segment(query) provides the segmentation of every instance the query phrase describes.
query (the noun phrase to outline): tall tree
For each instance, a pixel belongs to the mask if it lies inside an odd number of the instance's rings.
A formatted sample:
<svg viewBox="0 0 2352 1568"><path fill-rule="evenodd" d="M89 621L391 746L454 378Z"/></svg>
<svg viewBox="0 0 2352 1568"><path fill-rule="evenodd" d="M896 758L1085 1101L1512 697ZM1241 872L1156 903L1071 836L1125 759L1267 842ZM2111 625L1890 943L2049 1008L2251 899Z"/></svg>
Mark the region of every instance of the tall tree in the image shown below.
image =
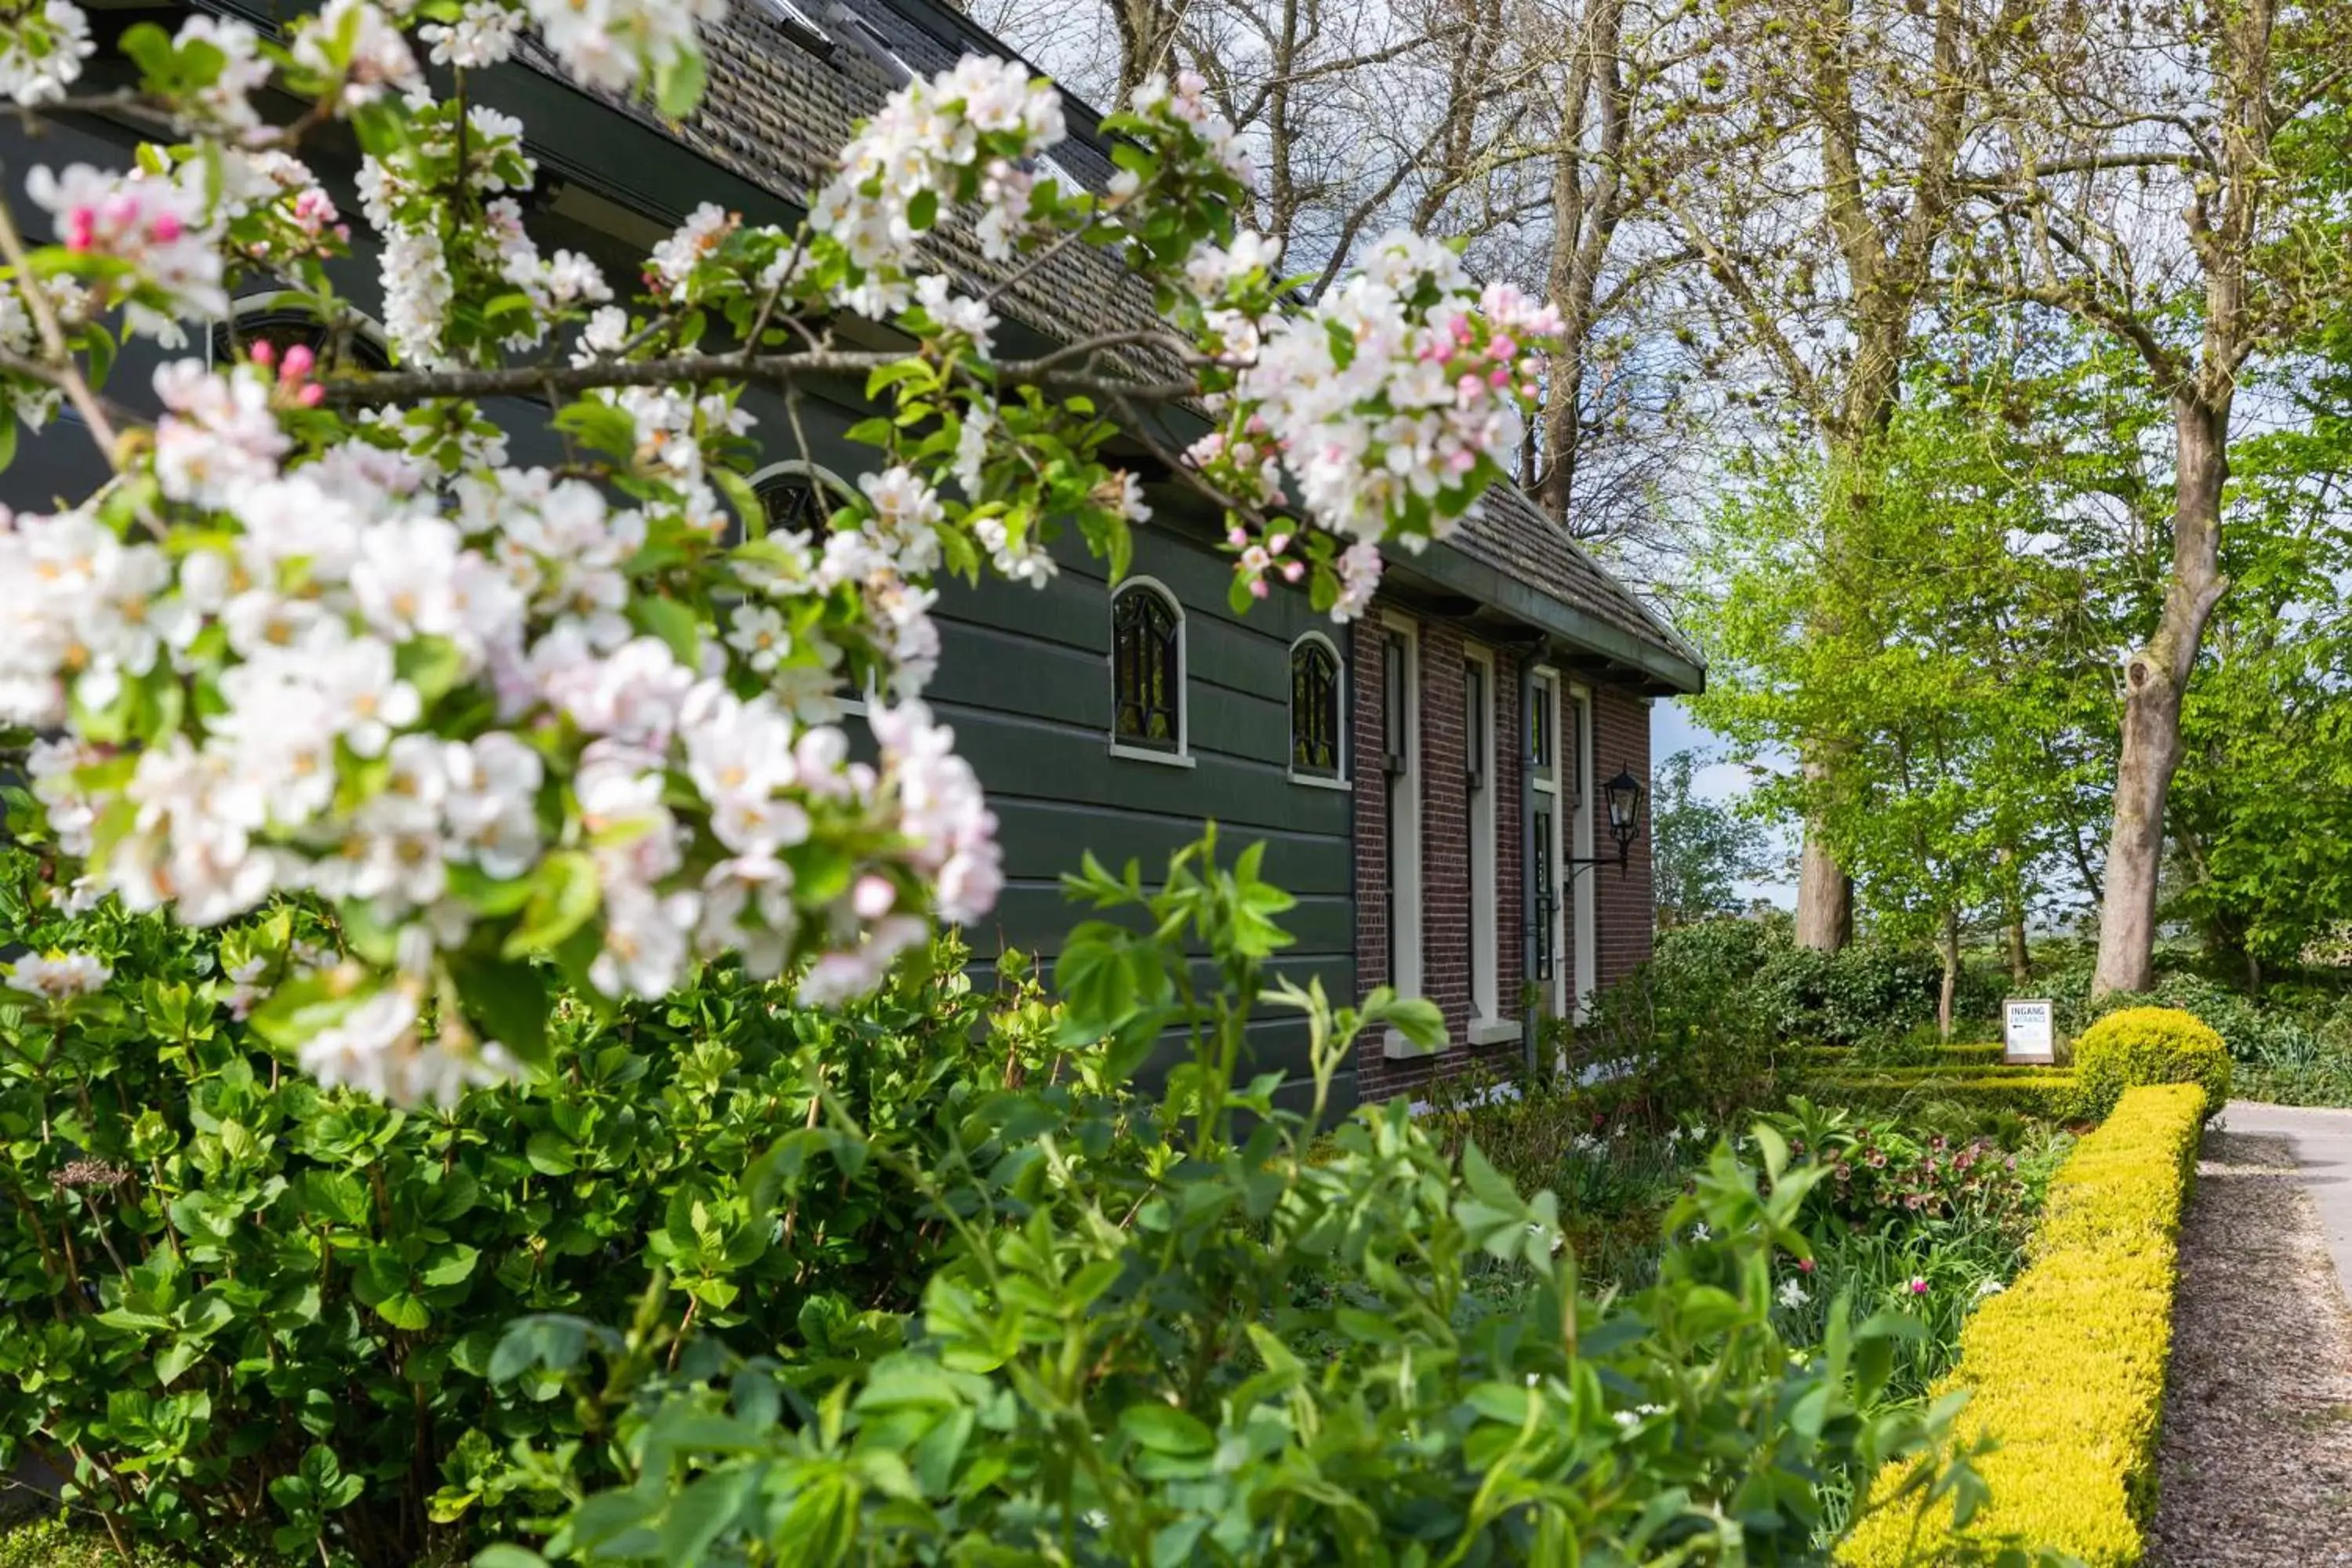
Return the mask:
<svg viewBox="0 0 2352 1568"><path fill-rule="evenodd" d="M1911 341L1958 204L1964 153L1981 129L1988 88L2027 7L2020 0L1752 0L1711 10L1704 47L1679 75L1685 96L1679 112L1695 156L1664 186L1662 199L1707 283L1703 296L1729 365L1749 372L1762 409L1816 442L1829 468L1849 473L1822 491L1830 510L1818 520L1825 584L1843 589L1862 568L1844 547L1853 509L1868 506L1874 489L1863 471L1895 408ZM1808 826L1800 868L1798 940L1832 950L1852 935L1853 882L1818 827ZM1850 742L1837 713L1828 711L1800 748L1803 770L1824 793ZM1824 640L1843 636L1827 601L1804 614Z"/></svg>
<svg viewBox="0 0 2352 1568"><path fill-rule="evenodd" d="M1967 165L1969 245L1957 250L1958 283L2006 302L2061 310L2111 334L2135 355L2145 396L2168 410L2173 429L2169 559L2159 613L2123 664L2120 745L2106 856L2095 992L2143 990L2150 984L2168 795L2183 757L2182 705L2211 616L2229 583L2221 571L2223 504L2236 398L2257 357L2294 341L2316 313L2345 300L2342 234L2291 198L2296 132L2339 108L2352 56L2352 9L2328 0L2170 0L2147 5L2064 5L2043 14L1998 78L1998 115Z"/></svg>
<svg viewBox="0 0 2352 1568"><path fill-rule="evenodd" d="M1653 882L1658 924L1669 927L1736 911L1740 907L1739 884L1766 876L1771 868L1769 837L1762 824L1726 803L1699 794L1695 774L1711 760L1701 752L1687 750L1670 756L1654 770L1654 798L1651 816Z"/></svg>

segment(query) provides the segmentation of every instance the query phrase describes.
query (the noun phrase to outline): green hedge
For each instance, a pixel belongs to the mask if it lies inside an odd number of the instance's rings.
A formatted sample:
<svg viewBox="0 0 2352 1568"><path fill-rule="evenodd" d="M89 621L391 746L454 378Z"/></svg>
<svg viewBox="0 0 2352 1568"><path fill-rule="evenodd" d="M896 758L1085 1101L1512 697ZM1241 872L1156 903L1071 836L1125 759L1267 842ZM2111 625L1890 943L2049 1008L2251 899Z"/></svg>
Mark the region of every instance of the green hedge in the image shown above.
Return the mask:
<svg viewBox="0 0 2352 1568"><path fill-rule="evenodd" d="M1957 1042L1935 1047L1936 1065L1957 1067L1999 1065L2006 1048L2000 1041L1985 1042ZM1815 1045L1801 1047L1806 1062L1825 1066L1839 1067L1855 1065L1857 1055L1856 1047L1831 1045Z"/></svg>
<svg viewBox="0 0 2352 1568"><path fill-rule="evenodd" d="M1873 1110L1927 1100L1955 1102L1987 1111L2003 1111L2051 1121L2067 1121L2076 1117L2079 1097L2074 1074L2058 1069L2032 1069L2002 1074L1904 1076L1896 1072L1858 1072L1819 1077L1809 1087L1810 1097L1823 1102Z"/></svg>
<svg viewBox="0 0 2352 1568"><path fill-rule="evenodd" d="M1965 1529L1970 1545L2011 1539L2060 1551L2094 1568L2131 1568L2140 1563L2155 1492L2157 1439L2169 1342L2178 1228L2193 1173L2207 1098L2201 1086L2189 1083L2127 1089L2105 1124L2083 1140L2054 1179L2028 1266L2007 1291L1986 1301L1962 1331L1960 1362L1937 1392L1964 1388L1971 1394L1955 1430L1961 1442L1993 1436L2001 1447L1977 1462L1991 1499ZM1951 1514L1943 1504L1923 1516L1900 1504L1869 1517L1838 1555L1851 1568L1895 1568L1960 1556ZM1877 1481L1884 1493L1904 1479L1893 1467Z"/></svg>

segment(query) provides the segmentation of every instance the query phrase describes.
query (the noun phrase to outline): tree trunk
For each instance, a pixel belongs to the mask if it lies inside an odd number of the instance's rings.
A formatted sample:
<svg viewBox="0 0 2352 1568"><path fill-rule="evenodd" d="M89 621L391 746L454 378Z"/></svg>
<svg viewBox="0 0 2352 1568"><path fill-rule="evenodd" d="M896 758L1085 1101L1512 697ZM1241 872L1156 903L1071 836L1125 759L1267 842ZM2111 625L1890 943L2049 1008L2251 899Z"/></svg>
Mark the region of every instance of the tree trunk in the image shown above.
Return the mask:
<svg viewBox="0 0 2352 1568"><path fill-rule="evenodd" d="M2230 398L2227 389L2210 398L2187 386L2174 395L2178 475L2171 573L2156 633L2126 664L2122 739L2092 997L2150 989L2166 800L2181 755L2181 702L2212 607L2227 585L2219 570L2220 504L2226 478Z"/></svg>
<svg viewBox="0 0 2352 1568"><path fill-rule="evenodd" d="M2021 988L2031 983L2032 977L2025 921L2020 911L2012 914L2006 926L2009 968L2012 982Z"/></svg>
<svg viewBox="0 0 2352 1568"><path fill-rule="evenodd" d="M1795 938L1801 946L1831 952L1839 951L1852 940L1853 922L1852 879L1838 864L1812 825L1807 823L1801 855ZM1826 763L1817 759L1808 759L1802 766L1808 781L1818 781L1826 774Z"/></svg>
<svg viewBox="0 0 2352 1568"><path fill-rule="evenodd" d="M1939 945L1942 971L1937 1014L1938 1036L1948 1045L1953 1037L1953 1016L1960 959L1960 940L1959 919L1957 908L1945 912Z"/></svg>

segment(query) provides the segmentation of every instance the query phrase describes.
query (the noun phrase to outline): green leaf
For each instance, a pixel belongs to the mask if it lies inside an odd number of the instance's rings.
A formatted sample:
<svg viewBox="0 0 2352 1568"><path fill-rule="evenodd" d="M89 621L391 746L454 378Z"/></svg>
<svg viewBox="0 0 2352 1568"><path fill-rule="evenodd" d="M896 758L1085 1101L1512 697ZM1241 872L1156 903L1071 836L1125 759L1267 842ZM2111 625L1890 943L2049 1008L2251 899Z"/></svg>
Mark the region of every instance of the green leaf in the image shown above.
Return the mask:
<svg viewBox="0 0 2352 1568"><path fill-rule="evenodd" d="M1214 1433L1195 1416L1174 1406L1156 1402L1146 1402L1131 1405L1120 1412L1118 1427L1145 1449L1159 1453L1187 1456L1209 1453L1216 1447Z"/></svg>
<svg viewBox="0 0 2352 1568"><path fill-rule="evenodd" d="M641 631L664 640L680 663L691 669L699 664L700 622L693 608L676 600L647 595L633 599L629 606L630 617Z"/></svg>
<svg viewBox="0 0 2352 1568"><path fill-rule="evenodd" d="M601 902L601 889L593 859L583 851L566 850L548 855L533 876L531 895L524 910L522 920L502 946L501 956L510 961L530 953L554 951L593 917Z"/></svg>
<svg viewBox="0 0 2352 1568"><path fill-rule="evenodd" d="M249 1016L249 1026L263 1040L281 1049L293 1050L340 1022L373 992L374 987L358 970L339 968L288 981Z"/></svg>
<svg viewBox="0 0 2352 1568"><path fill-rule="evenodd" d="M518 961L467 958L455 966L455 979L467 1014L488 1039L494 1039L529 1065L543 1066L547 1058L547 1026L551 1004L544 975L531 963Z"/></svg>
<svg viewBox="0 0 2352 1568"><path fill-rule="evenodd" d="M681 119L692 111L699 100L707 86L707 69L698 48L689 47L672 51L665 57L655 76L656 102L662 115L672 120Z"/></svg>

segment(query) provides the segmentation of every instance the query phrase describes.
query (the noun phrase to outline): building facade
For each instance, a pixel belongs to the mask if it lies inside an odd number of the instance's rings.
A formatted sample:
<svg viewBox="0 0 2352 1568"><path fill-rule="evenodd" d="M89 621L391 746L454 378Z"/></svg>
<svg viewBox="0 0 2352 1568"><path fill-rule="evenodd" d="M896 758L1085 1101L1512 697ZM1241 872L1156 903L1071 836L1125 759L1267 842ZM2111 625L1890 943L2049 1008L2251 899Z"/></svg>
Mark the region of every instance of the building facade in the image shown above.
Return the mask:
<svg viewBox="0 0 2352 1568"><path fill-rule="evenodd" d="M1370 1041L1337 1089L1341 1103L1425 1085L1438 1072L1513 1072L1532 1048L1536 1012L1567 1013L1648 953L1651 924L1645 824L1625 864L1569 876L1563 861L1612 846L1592 782L1623 769L1646 781L1650 699L1699 686L1696 656L1515 491L1503 491L1446 542L1394 562L1373 615L1337 626L1288 590L1234 613L1221 517L1139 441L1119 457L1145 479L1154 513L1119 584L1075 541L1055 547L1058 572L1045 585L943 584L940 667L928 696L978 772L998 816L1008 885L992 919L969 935L982 968L1007 947L1049 956L1074 917L1059 888L1084 851L1153 872L1213 819L1231 845L1265 842L1265 874L1298 897L1281 972L1346 998L1387 983L1429 994L1445 1013L1449 1044L1434 1055ZM740 0L729 20L706 30L710 90L683 123L572 84L541 55L467 77L472 98L524 120L541 174L526 218L542 244L588 254L616 281L636 276L646 250L704 201L759 222L793 223L854 125L911 72L934 73L968 51L1009 52L960 13L932 0L833 0L820 11L782 0ZM866 461L846 433L870 412L856 384L745 395L772 458L754 479L772 527L819 527ZM1151 321L1150 294L1104 254L1078 247L1003 291L1007 353ZM86 491L100 478L85 437L55 427L0 477L0 501L30 507ZM0 163L123 163L137 141L131 126L94 114L32 142L14 124L0 130ZM1055 176L1098 190L1112 172L1091 109L1071 101L1072 142L1054 154ZM520 461L559 459L540 409L492 404ZM1272 1018L1252 1033L1261 1064L1303 1078L1307 1055L1299 1025ZM376 292L373 242L362 225L340 281L362 303ZM358 211L352 168L315 149L309 160L346 211ZM155 355L133 348L115 372L116 396L142 399ZM281 307L265 279L237 290L247 330ZM939 263L968 278L985 272L975 247L947 233ZM119 59L103 38L89 86L122 79ZM112 30L174 6L96 12ZM216 7L268 29L270 13L240 1ZM198 332L194 352L226 353L227 336ZM1190 438L1177 416L1161 437Z"/></svg>

